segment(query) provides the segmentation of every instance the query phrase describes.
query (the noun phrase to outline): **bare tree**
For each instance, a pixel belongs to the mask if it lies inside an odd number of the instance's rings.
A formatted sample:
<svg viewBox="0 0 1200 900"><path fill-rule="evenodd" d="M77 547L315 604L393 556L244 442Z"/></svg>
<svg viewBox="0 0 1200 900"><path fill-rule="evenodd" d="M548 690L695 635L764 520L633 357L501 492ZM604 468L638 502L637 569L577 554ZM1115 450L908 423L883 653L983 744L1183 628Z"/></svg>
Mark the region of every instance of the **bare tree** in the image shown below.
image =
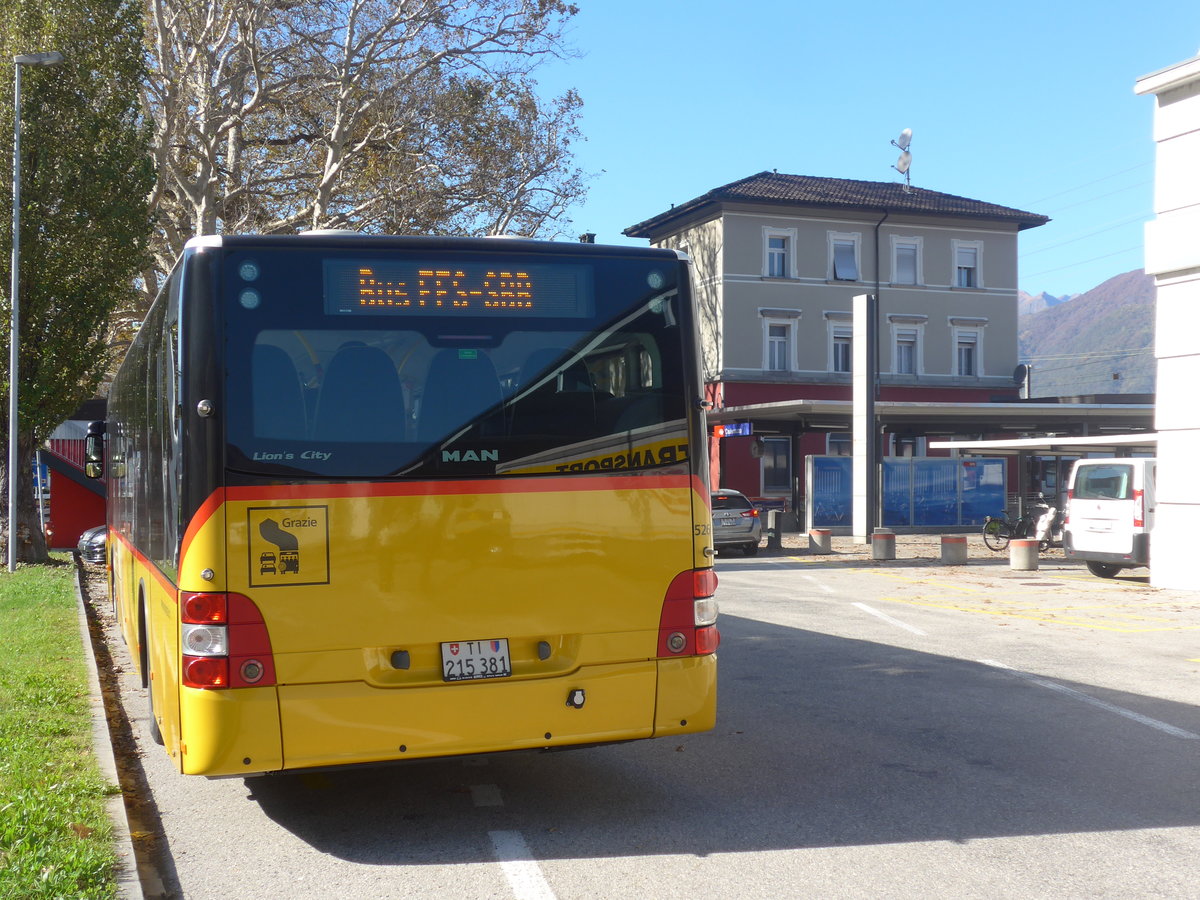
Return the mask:
<svg viewBox="0 0 1200 900"><path fill-rule="evenodd" d="M194 234L249 231L272 233L331 227L402 233L512 233L552 236L570 204L584 195L584 178L571 156L580 101L574 91L546 102L538 97L532 74L546 58L568 56L561 30L577 8L559 0L305 0L148 0L148 36L152 72L145 89L145 109L155 128L157 183L151 199L157 222L154 267L143 275L149 296L187 239Z"/></svg>

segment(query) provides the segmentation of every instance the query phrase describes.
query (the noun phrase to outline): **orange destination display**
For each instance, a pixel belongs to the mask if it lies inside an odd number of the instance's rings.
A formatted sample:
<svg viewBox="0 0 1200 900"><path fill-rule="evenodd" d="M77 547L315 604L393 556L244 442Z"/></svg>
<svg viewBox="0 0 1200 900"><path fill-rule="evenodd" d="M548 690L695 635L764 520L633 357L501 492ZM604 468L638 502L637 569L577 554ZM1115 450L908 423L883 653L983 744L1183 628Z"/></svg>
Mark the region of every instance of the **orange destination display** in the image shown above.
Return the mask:
<svg viewBox="0 0 1200 900"><path fill-rule="evenodd" d="M438 265L421 261L357 260L337 260L325 262L326 311L333 314L402 314L488 316L493 314L556 318L581 318L593 314L591 268L577 265L481 264Z"/></svg>

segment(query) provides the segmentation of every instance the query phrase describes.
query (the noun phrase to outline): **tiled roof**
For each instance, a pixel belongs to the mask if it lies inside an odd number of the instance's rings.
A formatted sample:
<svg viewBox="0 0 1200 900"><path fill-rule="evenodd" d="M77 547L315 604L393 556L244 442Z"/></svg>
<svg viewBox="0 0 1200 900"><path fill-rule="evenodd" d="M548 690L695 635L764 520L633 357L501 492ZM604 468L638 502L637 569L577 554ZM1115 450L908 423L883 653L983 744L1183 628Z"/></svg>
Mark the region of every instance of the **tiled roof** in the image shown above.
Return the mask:
<svg viewBox="0 0 1200 900"><path fill-rule="evenodd" d="M901 213L974 218L1015 224L1019 230L1039 226L1049 221L1048 217L1030 212L917 187L907 187L901 183L861 181L846 179L791 175L772 172L763 172L714 189L703 195L626 229L623 234L632 237L646 237L661 233L672 220L683 217L708 204L742 203L814 207L839 210Z"/></svg>

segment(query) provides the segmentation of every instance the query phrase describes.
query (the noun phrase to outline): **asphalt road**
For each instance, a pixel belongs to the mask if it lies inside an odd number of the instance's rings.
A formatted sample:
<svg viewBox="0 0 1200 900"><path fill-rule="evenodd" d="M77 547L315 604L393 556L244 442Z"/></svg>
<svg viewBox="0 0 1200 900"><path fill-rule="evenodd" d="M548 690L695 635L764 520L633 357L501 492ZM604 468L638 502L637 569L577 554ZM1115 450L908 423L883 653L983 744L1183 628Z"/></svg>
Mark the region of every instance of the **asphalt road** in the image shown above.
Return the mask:
<svg viewBox="0 0 1200 900"><path fill-rule="evenodd" d="M952 568L917 562L878 563L785 553L719 560L722 642L718 728L705 735L549 754L513 754L345 772L212 781L176 775L161 750L145 741L142 765L165 837L160 895L201 898L410 897L466 898L917 897L1200 897L1200 596L1151 589L1142 577L1102 581L1060 561L1035 572L1011 572L1001 559ZM126 692L135 735L144 730L140 692Z"/></svg>

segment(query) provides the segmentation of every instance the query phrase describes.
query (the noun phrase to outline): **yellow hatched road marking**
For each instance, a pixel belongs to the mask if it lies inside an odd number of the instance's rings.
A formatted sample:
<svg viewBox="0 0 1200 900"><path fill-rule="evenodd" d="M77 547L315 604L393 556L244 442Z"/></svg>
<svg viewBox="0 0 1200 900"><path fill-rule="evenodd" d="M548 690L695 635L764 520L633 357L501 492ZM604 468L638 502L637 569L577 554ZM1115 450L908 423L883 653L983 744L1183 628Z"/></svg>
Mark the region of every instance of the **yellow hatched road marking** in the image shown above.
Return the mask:
<svg viewBox="0 0 1200 900"><path fill-rule="evenodd" d="M926 585L933 583L931 578L914 578L896 573L871 569L859 569L850 570L859 574L868 572L911 584ZM936 584L939 589L945 589L957 591L964 593L977 594L991 592L987 589L976 587L969 587L939 580Z"/></svg>

